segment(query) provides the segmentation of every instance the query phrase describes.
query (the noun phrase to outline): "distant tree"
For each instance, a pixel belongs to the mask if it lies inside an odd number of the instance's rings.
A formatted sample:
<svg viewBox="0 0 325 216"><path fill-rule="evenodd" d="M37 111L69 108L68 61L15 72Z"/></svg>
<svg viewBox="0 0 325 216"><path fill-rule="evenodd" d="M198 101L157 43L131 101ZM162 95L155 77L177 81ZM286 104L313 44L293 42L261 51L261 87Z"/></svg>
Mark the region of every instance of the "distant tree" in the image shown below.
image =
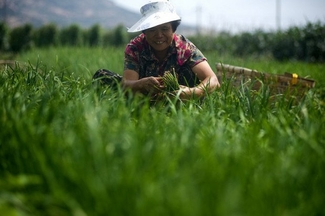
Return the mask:
<svg viewBox="0 0 325 216"><path fill-rule="evenodd" d="M76 24L72 24L72 25L62 29L59 36L60 44L64 46L81 46L83 41L82 40L82 32L81 28L77 25Z"/></svg>
<svg viewBox="0 0 325 216"><path fill-rule="evenodd" d="M87 39L88 45L94 47L92 46L97 46L101 44L101 29L99 24L96 24L92 26L87 32Z"/></svg>
<svg viewBox="0 0 325 216"><path fill-rule="evenodd" d="M228 54L233 53L236 48L237 48L236 43L236 39L230 32L226 31L222 31L217 34L201 34L191 35L187 37L190 41L194 43L200 50L205 52L207 51L211 51L225 54L226 53Z"/></svg>
<svg viewBox="0 0 325 216"><path fill-rule="evenodd" d="M116 46L122 46L126 44L128 42L129 38L126 31L125 27L123 25L119 25L114 28L114 29L110 31L105 34L104 33L103 40L104 46L111 46L109 45Z"/></svg>
<svg viewBox="0 0 325 216"><path fill-rule="evenodd" d="M217 37L215 36L214 42L215 40L214 50L215 50L220 53L233 53L236 48L236 44L232 41L233 35L229 32L225 31L219 32ZM212 39L211 39L212 41L214 40Z"/></svg>
<svg viewBox="0 0 325 216"><path fill-rule="evenodd" d="M57 26L54 24L50 24L43 26L38 29L34 32L34 42L36 46L40 47L53 46L57 45L58 41L58 36L59 32Z"/></svg>
<svg viewBox="0 0 325 216"><path fill-rule="evenodd" d="M32 31L33 29L31 24L25 24L25 25L17 27L11 30L10 34L9 35L9 43L10 49L14 52L18 52L24 50L30 49L32 46Z"/></svg>
<svg viewBox="0 0 325 216"><path fill-rule="evenodd" d="M111 31L108 31L103 34L103 39L102 43L104 47L108 47L111 46L111 41L112 35Z"/></svg>
<svg viewBox="0 0 325 216"><path fill-rule="evenodd" d="M8 34L8 27L6 23L4 22L0 22L0 51L2 51L6 50L8 45L7 46Z"/></svg>
<svg viewBox="0 0 325 216"><path fill-rule="evenodd" d="M113 33L113 41L112 41L114 45L118 46L125 45L127 42L127 37L128 39L127 35L126 28L121 24L119 25L118 26L114 28Z"/></svg>
<svg viewBox="0 0 325 216"><path fill-rule="evenodd" d="M312 62L324 62L325 60L325 23L317 22L315 23L308 23L301 31L303 32L301 33L302 37L300 39L299 44L301 48L299 49L303 50L304 55L299 59L302 60L306 60Z"/></svg>
<svg viewBox="0 0 325 216"><path fill-rule="evenodd" d="M277 32L273 41L272 49L272 53L275 59L282 61L294 59L295 60L300 60L310 62L325 62L325 42L324 38L325 32L325 25L319 22L315 23L309 23L303 27L292 27L282 32Z"/></svg>
<svg viewBox="0 0 325 216"><path fill-rule="evenodd" d="M269 33L265 33L261 30L257 30L253 32L244 32L240 34L235 35L232 39L234 44L235 44L235 48L232 54L243 57L250 55L254 55L257 56L259 55L266 54L270 51L268 45L270 41L268 34Z"/></svg>

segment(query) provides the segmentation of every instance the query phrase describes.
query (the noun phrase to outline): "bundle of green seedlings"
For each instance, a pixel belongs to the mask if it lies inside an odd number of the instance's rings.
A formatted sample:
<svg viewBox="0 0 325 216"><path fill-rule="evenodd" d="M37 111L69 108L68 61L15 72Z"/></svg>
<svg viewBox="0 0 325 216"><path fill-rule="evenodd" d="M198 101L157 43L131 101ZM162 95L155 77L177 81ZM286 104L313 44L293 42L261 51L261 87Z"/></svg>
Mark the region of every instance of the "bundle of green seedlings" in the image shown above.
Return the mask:
<svg viewBox="0 0 325 216"><path fill-rule="evenodd" d="M179 86L178 80L176 74L174 67L171 73L171 71L167 71L165 72L163 77L162 78L165 88L166 88L165 91L168 92L179 90L180 87Z"/></svg>

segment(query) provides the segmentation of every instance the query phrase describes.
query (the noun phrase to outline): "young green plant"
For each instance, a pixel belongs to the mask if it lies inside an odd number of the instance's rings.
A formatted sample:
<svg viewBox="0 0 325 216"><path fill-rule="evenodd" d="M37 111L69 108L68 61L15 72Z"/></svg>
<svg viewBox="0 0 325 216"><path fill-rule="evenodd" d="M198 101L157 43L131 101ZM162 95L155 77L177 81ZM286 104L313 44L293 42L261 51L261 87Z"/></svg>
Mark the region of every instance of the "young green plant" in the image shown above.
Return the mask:
<svg viewBox="0 0 325 216"><path fill-rule="evenodd" d="M171 71L166 71L163 77L162 77L164 85L166 89L166 92L169 92L179 90L180 87L179 86L178 80L176 74L174 67L171 73Z"/></svg>

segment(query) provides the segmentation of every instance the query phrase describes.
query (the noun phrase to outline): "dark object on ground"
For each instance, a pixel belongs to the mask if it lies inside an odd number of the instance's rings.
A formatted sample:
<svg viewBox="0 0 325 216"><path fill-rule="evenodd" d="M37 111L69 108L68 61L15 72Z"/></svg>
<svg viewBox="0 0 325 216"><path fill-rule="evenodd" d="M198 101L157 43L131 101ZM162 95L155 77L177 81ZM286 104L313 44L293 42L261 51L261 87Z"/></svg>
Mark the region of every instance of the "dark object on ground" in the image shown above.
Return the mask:
<svg viewBox="0 0 325 216"><path fill-rule="evenodd" d="M98 69L93 76L93 82L97 84L106 85L107 85L113 88L118 88L118 86L121 82L122 78L122 76L116 73L106 69Z"/></svg>

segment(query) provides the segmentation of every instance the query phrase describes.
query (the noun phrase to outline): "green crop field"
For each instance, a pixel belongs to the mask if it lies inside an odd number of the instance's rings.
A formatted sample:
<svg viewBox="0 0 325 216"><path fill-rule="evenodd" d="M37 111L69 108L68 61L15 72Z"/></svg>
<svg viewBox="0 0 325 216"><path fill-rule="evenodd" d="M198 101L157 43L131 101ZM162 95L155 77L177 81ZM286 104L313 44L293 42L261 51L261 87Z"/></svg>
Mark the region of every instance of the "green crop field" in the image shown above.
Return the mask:
<svg viewBox="0 0 325 216"><path fill-rule="evenodd" d="M316 80L316 85L302 100L280 96L270 102L267 91L253 92L243 88L236 89L223 82L222 88L200 101L181 103L172 100L152 105L148 99L137 95L126 97L122 91L92 85L91 75L100 67L123 73L123 48L50 48L38 49L16 55L17 67L0 67L0 215L9 216L20 215L24 216L65 215L81 216L90 215L184 215L188 216L217 215L281 215L285 216L310 215L325 215L325 76L325 65L300 62L277 62L266 57L241 59L210 52L205 54L215 71L215 63L220 62L272 73L292 72Z"/></svg>

